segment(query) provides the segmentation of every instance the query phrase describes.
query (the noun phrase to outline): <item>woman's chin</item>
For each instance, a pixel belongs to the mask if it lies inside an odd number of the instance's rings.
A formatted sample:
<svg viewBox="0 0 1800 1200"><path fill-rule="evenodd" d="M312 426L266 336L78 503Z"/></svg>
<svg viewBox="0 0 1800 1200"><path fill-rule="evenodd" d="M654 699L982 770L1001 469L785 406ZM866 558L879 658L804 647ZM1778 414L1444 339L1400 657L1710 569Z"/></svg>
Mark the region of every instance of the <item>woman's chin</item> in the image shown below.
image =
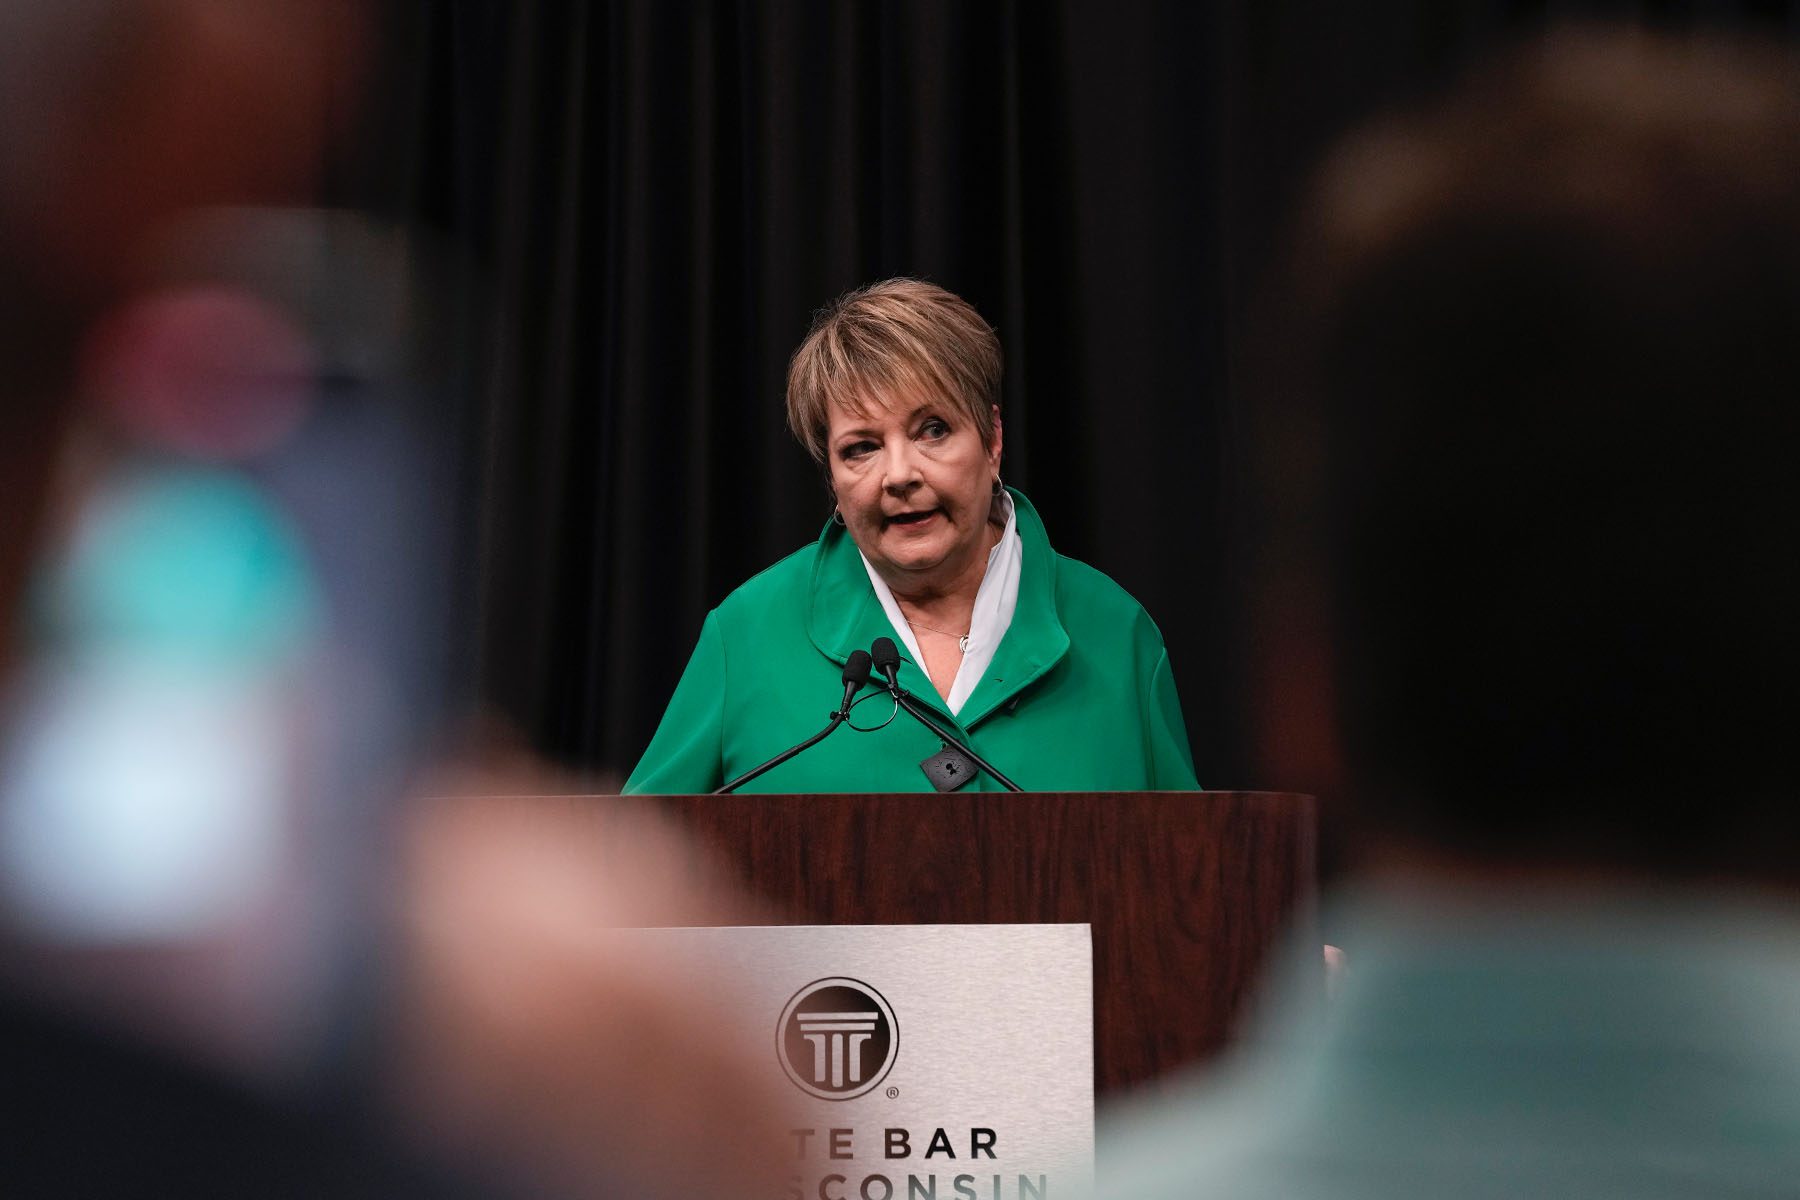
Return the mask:
<svg viewBox="0 0 1800 1200"><path fill-rule="evenodd" d="M902 555L889 557L888 561L896 570L911 575L930 573L943 565L943 555Z"/></svg>
<svg viewBox="0 0 1800 1200"><path fill-rule="evenodd" d="M909 575L915 575L932 572L943 566L947 555L942 547L922 545L896 545L885 539L880 548L879 559L886 562L892 570Z"/></svg>

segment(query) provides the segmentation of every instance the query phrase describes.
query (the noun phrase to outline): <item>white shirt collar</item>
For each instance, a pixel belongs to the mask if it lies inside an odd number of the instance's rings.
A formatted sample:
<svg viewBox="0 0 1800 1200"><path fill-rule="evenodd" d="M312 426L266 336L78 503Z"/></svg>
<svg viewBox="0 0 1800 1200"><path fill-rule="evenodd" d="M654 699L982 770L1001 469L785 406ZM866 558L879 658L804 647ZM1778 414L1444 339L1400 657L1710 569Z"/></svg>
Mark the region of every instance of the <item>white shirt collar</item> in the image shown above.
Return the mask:
<svg viewBox="0 0 1800 1200"><path fill-rule="evenodd" d="M998 543L990 550L984 574L974 602L967 648L945 704L953 716L958 714L987 669L1015 614L1021 573L1022 541L1017 531L1015 504L1009 492L1003 490L999 499L1006 516L1006 524ZM923 670L924 661L915 637L890 589L864 556L863 562L876 596L911 660Z"/></svg>

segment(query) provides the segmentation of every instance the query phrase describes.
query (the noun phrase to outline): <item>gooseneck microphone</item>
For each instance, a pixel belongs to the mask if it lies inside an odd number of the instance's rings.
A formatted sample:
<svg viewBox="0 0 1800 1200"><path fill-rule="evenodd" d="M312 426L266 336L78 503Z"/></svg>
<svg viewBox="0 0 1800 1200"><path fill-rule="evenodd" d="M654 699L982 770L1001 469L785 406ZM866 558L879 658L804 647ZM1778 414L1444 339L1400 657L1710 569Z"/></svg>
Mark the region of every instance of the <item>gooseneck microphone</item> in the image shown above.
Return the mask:
<svg viewBox="0 0 1800 1200"><path fill-rule="evenodd" d="M836 715L840 720L848 716L855 694L869 681L872 671L872 659L868 652L858 649L851 652L847 659L842 675L844 691L841 703Z"/></svg>
<svg viewBox="0 0 1800 1200"><path fill-rule="evenodd" d="M890 637L876 638L872 646L872 663L885 679L887 689L901 708L934 733L948 746L953 747L1008 790L1022 793L1022 788L984 759L964 742L941 727L914 701L910 693L899 685L898 675L901 659L896 645Z"/></svg>
<svg viewBox="0 0 1800 1200"><path fill-rule="evenodd" d="M728 794L823 740L847 719L856 693L869 681L871 674L871 656L860 648L849 655L841 674L844 690L839 708L830 715L827 726L815 735L735 778L714 791L714 795Z"/></svg>
<svg viewBox="0 0 1800 1200"><path fill-rule="evenodd" d="M880 672L887 681L889 691L899 691L898 672L902 660L895 642L889 637L879 637L872 643L871 658L873 669Z"/></svg>

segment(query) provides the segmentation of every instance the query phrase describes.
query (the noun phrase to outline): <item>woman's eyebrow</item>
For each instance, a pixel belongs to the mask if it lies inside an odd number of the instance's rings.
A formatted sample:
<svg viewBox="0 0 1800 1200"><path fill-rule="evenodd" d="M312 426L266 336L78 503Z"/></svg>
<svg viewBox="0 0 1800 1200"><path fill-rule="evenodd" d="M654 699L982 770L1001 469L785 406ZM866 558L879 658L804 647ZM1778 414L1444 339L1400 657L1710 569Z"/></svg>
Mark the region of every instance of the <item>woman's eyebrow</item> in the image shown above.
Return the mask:
<svg viewBox="0 0 1800 1200"><path fill-rule="evenodd" d="M880 430L867 426L844 429L833 437L834 442L848 438L875 437L880 436ZM937 406L935 402L929 400L920 403L908 412L901 420L902 425L909 425L923 414L936 412Z"/></svg>

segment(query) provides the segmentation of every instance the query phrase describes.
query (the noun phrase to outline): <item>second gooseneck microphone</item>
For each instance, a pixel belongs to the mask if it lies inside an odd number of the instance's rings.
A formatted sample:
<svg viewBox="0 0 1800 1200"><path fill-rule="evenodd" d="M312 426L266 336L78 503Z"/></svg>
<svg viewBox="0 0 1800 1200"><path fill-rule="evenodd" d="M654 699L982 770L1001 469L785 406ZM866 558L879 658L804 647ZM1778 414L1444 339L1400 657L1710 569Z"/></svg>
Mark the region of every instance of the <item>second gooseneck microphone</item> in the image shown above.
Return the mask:
<svg viewBox="0 0 1800 1200"><path fill-rule="evenodd" d="M980 756L963 741L944 729L927 714L899 684L898 675L901 658L892 638L882 637L875 640L871 649L871 658L874 669L886 680L886 687L900 707L935 734L948 746L952 746L1009 791L1022 792L1022 788Z"/></svg>
<svg viewBox="0 0 1800 1200"><path fill-rule="evenodd" d="M847 717L856 694L870 679L872 672L872 659L869 653L859 649L851 652L847 659L842 674L844 689L842 700L836 715L840 720Z"/></svg>
<svg viewBox="0 0 1800 1200"><path fill-rule="evenodd" d="M826 727L810 738L724 784L712 794L728 794L821 741L847 719L856 693L870 680L872 663L870 653L856 649L848 657L841 676L844 690L840 706L830 716Z"/></svg>

